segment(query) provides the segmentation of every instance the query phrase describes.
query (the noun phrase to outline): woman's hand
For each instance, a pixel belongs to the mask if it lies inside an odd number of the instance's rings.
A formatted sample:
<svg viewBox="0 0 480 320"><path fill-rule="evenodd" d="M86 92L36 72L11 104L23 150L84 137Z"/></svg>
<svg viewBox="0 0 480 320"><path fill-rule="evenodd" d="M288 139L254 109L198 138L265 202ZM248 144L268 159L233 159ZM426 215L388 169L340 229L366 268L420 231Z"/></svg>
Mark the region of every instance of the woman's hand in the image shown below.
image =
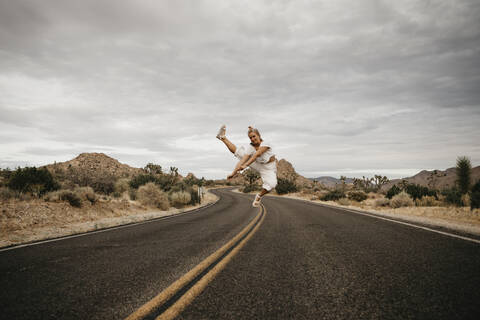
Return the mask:
<svg viewBox="0 0 480 320"><path fill-rule="evenodd" d="M246 169L247 167L247 165L243 164L245 165L243 165L238 169L241 171Z"/></svg>
<svg viewBox="0 0 480 320"><path fill-rule="evenodd" d="M227 176L227 180L232 178L235 177L238 173L238 171L235 171L233 172L229 175Z"/></svg>

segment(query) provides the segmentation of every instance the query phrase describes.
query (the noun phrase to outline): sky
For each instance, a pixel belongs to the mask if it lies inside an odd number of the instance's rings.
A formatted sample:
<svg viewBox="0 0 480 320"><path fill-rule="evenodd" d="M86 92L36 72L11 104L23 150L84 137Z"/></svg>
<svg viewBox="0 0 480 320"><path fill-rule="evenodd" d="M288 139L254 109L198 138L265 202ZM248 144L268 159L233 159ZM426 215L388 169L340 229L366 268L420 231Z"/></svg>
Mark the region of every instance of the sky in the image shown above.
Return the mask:
<svg viewBox="0 0 480 320"><path fill-rule="evenodd" d="M479 0L423 1L337 0L333 1L281 0L264 1L140 0L134 1L0 0L0 167L37 166L69 160L84 152L101 152L133 167L142 167L151 162L166 168L175 165L184 176L188 172L210 179L224 178L235 166L235 158L215 136L221 124L227 124L227 137L237 145L248 144L247 128L251 125L259 129L263 139L271 144L278 159L286 159L304 177L335 176L359 177L381 174L391 178L408 177L419 171L454 167L457 156L469 156L473 166L480 166L480 4Z"/></svg>

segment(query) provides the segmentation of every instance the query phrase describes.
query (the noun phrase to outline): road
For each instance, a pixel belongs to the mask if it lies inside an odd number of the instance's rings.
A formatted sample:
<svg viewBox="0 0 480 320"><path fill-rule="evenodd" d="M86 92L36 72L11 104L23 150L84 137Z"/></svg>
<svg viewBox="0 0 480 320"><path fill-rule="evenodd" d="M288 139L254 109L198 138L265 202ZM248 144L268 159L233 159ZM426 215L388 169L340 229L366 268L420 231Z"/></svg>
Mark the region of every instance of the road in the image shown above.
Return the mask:
<svg viewBox="0 0 480 320"><path fill-rule="evenodd" d="M250 207L253 197L224 190L215 190L222 199L213 206L180 216L104 232L0 252L0 309L4 319L124 319L210 256L251 224L256 223L249 231L249 238L230 254L231 258L192 302L186 304L177 319L397 319L412 318L458 319L479 318L480 311L480 244L453 237L342 210L285 198L267 197L263 200L264 210Z"/></svg>

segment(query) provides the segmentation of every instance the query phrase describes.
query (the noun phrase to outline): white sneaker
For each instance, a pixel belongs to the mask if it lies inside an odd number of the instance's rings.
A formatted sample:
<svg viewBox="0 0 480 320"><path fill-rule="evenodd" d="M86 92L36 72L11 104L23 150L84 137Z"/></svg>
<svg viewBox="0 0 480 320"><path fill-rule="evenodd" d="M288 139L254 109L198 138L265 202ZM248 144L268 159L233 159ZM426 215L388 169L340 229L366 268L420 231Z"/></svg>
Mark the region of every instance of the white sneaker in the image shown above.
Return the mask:
<svg viewBox="0 0 480 320"><path fill-rule="evenodd" d="M222 125L218 132L217 136L216 134L216 138L217 138L221 140L225 138L226 130L226 126L224 125Z"/></svg>
<svg viewBox="0 0 480 320"><path fill-rule="evenodd" d="M261 196L258 194L256 194L255 199L252 204L253 207L259 207L260 205L261 200Z"/></svg>

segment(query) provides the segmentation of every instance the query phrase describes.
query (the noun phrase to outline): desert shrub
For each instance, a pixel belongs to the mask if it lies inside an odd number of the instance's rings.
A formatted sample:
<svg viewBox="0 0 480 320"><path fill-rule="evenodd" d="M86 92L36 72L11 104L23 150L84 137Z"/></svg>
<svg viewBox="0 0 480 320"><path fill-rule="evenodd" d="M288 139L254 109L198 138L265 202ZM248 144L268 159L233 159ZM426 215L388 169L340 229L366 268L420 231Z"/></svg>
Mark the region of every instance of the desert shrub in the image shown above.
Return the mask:
<svg viewBox="0 0 480 320"><path fill-rule="evenodd" d="M428 207L435 206L439 203L438 202L433 196L424 196L420 199L416 199L415 201L415 205L421 207Z"/></svg>
<svg viewBox="0 0 480 320"><path fill-rule="evenodd" d="M176 192L172 192L170 196L171 202L174 207L179 208L180 208L190 203L191 201L191 194L188 192L183 191L180 191Z"/></svg>
<svg viewBox="0 0 480 320"><path fill-rule="evenodd" d="M458 206L462 206L462 198L461 200L462 195L460 191L455 187L452 188L443 190L441 193L444 197L446 203L452 205Z"/></svg>
<svg viewBox="0 0 480 320"><path fill-rule="evenodd" d="M15 192L9 188L7 187L0 187L0 200L8 200L15 197Z"/></svg>
<svg viewBox="0 0 480 320"><path fill-rule="evenodd" d="M19 168L12 173L7 184L10 189L17 191L21 193L31 193L39 196L51 191L58 189L59 185L54 179L50 172L44 168L37 169L36 167L26 167L24 168Z"/></svg>
<svg viewBox="0 0 480 320"><path fill-rule="evenodd" d="M6 186L7 183L10 178L11 175L13 171L7 168L8 169L0 169L0 187L2 187Z"/></svg>
<svg viewBox="0 0 480 320"><path fill-rule="evenodd" d="M341 198L336 201L336 202L341 205L347 206L350 205L350 200L347 198Z"/></svg>
<svg viewBox="0 0 480 320"><path fill-rule="evenodd" d="M88 201L92 204L94 204L97 200L97 196L94 191L93 188L89 187L77 187L76 189L75 187L74 193L78 195L82 200Z"/></svg>
<svg viewBox="0 0 480 320"><path fill-rule="evenodd" d="M478 181L472 188L471 192L470 201L470 206L472 210L476 208L480 208L480 181Z"/></svg>
<svg viewBox="0 0 480 320"><path fill-rule="evenodd" d="M132 188L130 188L128 194L129 194L129 198L134 201L137 199L137 190Z"/></svg>
<svg viewBox="0 0 480 320"><path fill-rule="evenodd" d="M292 179L278 178L277 181L276 192L279 194L284 194L296 192L298 190L296 185L294 181Z"/></svg>
<svg viewBox="0 0 480 320"><path fill-rule="evenodd" d="M386 198L391 199L396 195L400 193L402 191L397 185L393 185L387 192L386 194Z"/></svg>
<svg viewBox="0 0 480 320"><path fill-rule="evenodd" d="M335 201L345 197L345 193L341 190L340 189L336 189L331 191L322 196L321 200L326 201Z"/></svg>
<svg viewBox="0 0 480 320"><path fill-rule="evenodd" d="M116 194L120 194L120 195L129 190L130 184L130 180L126 178L122 178L118 180L117 180L114 185L114 193Z"/></svg>
<svg viewBox="0 0 480 320"><path fill-rule="evenodd" d="M390 205L390 200L387 198L380 198L375 200L374 205L376 207L385 207Z"/></svg>
<svg viewBox="0 0 480 320"><path fill-rule="evenodd" d="M413 199L411 198L409 194L403 191L393 197L390 201L390 206L393 208L406 207L415 205L414 204Z"/></svg>
<svg viewBox="0 0 480 320"><path fill-rule="evenodd" d="M367 195L365 192L361 191L349 191L347 195L348 199L360 202L366 200L368 196Z"/></svg>
<svg viewBox="0 0 480 320"><path fill-rule="evenodd" d="M157 179L156 178L153 174L139 174L131 179L129 183L131 188L136 189L151 182L156 182Z"/></svg>
<svg viewBox="0 0 480 320"><path fill-rule="evenodd" d="M253 185L248 184L244 186L242 190L243 193L247 193L261 190L261 189L258 185L252 184Z"/></svg>
<svg viewBox="0 0 480 320"><path fill-rule="evenodd" d="M413 199L413 200L420 199L425 196L431 196L435 197L436 196L436 192L434 190L430 190L429 188L416 184L409 184L405 187L404 191L410 195Z"/></svg>
<svg viewBox="0 0 480 320"><path fill-rule="evenodd" d="M182 192L186 191L191 188L189 185L182 181L176 183L172 186L171 187L169 191L171 192L169 193L176 192Z"/></svg>
<svg viewBox="0 0 480 320"><path fill-rule="evenodd" d="M95 192L104 194L108 195L114 192L114 185L117 179L117 177L112 173L106 170L93 172L88 170L73 167L69 167L65 172L64 178L68 181L70 186L77 186L84 187L88 186L92 187Z"/></svg>
<svg viewBox="0 0 480 320"><path fill-rule="evenodd" d="M138 188L137 194L137 198L140 203L147 206L151 206L159 208L162 210L168 210L170 204L168 200L168 196L157 186L152 182L150 182Z"/></svg>
<svg viewBox="0 0 480 320"><path fill-rule="evenodd" d="M80 196L76 193L70 190L58 190L60 191L56 191L50 192L45 195L43 199L46 201L51 202L68 201L71 206L76 207L81 207L82 205L82 200Z"/></svg>
<svg viewBox="0 0 480 320"><path fill-rule="evenodd" d="M470 194L468 193L461 195L461 201L463 206L468 207L472 206L471 205L471 201Z"/></svg>

